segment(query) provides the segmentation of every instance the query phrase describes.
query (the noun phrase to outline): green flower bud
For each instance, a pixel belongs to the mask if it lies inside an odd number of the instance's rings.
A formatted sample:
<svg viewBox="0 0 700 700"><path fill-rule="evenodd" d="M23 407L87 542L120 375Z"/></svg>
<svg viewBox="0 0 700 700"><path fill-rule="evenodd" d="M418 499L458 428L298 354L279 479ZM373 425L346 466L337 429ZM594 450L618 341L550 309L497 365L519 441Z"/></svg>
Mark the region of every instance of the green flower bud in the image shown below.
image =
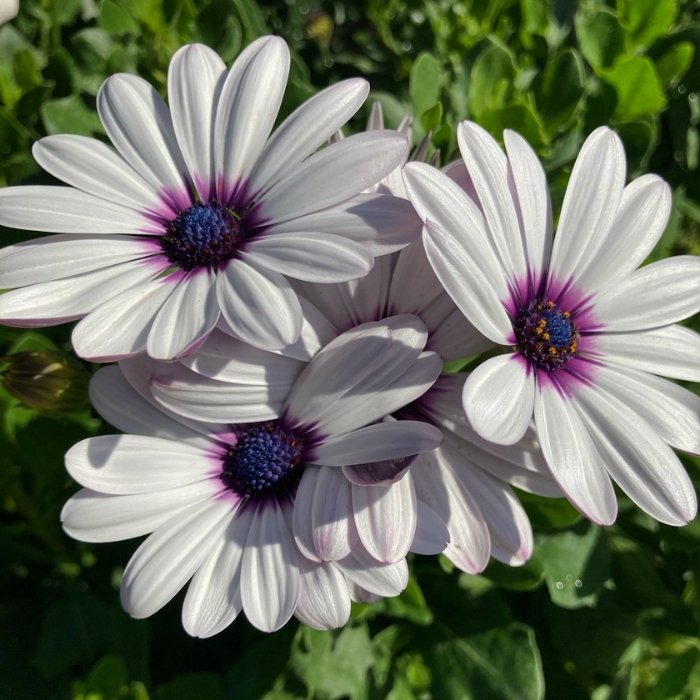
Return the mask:
<svg viewBox="0 0 700 700"><path fill-rule="evenodd" d="M27 406L41 413L52 414L67 414L83 410L89 406L88 389L90 374L82 364L68 354L53 350L17 352L2 358L4 366L0 375L3 386L10 394Z"/></svg>

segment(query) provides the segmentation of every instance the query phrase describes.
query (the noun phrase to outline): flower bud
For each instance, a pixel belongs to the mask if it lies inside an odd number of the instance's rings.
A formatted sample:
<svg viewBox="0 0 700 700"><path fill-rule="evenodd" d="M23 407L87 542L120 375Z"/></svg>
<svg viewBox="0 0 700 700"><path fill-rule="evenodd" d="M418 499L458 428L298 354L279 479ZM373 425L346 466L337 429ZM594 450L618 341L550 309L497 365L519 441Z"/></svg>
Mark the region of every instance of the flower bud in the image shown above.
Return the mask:
<svg viewBox="0 0 700 700"><path fill-rule="evenodd" d="M27 406L41 413L54 414L67 414L85 409L89 404L87 389L90 377L90 373L82 364L66 353L54 350L42 350L19 352L3 357L4 365L1 375L2 384L8 392Z"/></svg>

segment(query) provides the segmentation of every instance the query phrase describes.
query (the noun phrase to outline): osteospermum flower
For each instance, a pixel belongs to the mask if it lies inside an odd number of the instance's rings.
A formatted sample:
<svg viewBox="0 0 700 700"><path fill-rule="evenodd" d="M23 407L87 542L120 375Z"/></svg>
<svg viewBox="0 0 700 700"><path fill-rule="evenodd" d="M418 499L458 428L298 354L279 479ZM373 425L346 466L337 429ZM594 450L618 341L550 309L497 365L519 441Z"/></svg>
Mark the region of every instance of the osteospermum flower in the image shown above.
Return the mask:
<svg viewBox="0 0 700 700"><path fill-rule="evenodd" d="M0 189L0 224L60 234L12 246L0 252L0 288L17 288L0 297L0 322L20 326L40 326L81 319L73 333L74 348L81 356L102 361L124 358L146 351L154 358L170 359L192 352L222 319L237 336L252 344L273 349L296 342L301 330L303 312L286 277L326 282L357 278L371 270L374 256L401 248L419 234L409 204L386 195L357 195L393 170L404 159L408 141L398 133L383 131L354 136L315 152L362 104L369 85L362 79L345 80L311 97L271 133L284 92L289 68L289 52L283 40L269 35L255 41L242 52L228 73L220 57L203 45L185 46L171 60L168 77L169 109L154 88L136 75L118 74L107 79L97 95L98 112L114 149L95 139L68 135L49 136L35 144L34 157L48 172L72 186L23 186Z"/></svg>
<svg viewBox="0 0 700 700"><path fill-rule="evenodd" d="M612 523L618 509L610 477L643 509L662 522L679 525L694 517L697 507L693 486L670 446L696 453L700 448L700 399L656 374L691 380L700 378L700 338L690 330L672 324L696 312L700 306L700 260L690 256L673 257L638 269L664 231L671 207L670 189L660 178L648 174L625 186L625 157L620 139L608 128L599 128L587 139L573 169L561 211L557 234L552 241L551 207L544 172L534 152L518 134L505 131L506 154L482 128L469 122L459 125L458 138L468 177L460 186L437 169L410 163L404 170L409 195L424 222L423 239L427 255L440 281L467 318L493 342L511 347L512 352L489 359L470 374L464 386L463 405L471 425L483 438L506 445L521 439L533 415L544 455L563 491L577 508L597 523Z"/></svg>
<svg viewBox="0 0 700 700"><path fill-rule="evenodd" d="M125 609L137 618L149 616L162 607L191 579L183 607L183 625L194 636L210 636L227 626L242 609L254 626L269 631L279 628L293 614L314 627L338 627L348 619L350 599L399 594L408 580L404 558L388 563L375 559L362 542L406 536L400 512L391 512L397 521L388 523L381 516L386 512L374 490L337 489L333 475L362 469L363 462L398 459L436 447L442 437L434 427L410 421L374 422L431 384L439 369L432 354L420 352L421 329L409 319L397 318L386 324L370 324L338 338L317 355L293 382L280 414L268 421L235 424L187 421L154 404L147 385L154 363L141 357L98 372L91 387L92 402L107 420L131 434L90 438L73 447L65 457L69 473L86 488L68 501L61 514L65 530L78 539L95 542L118 540L152 533L135 552L124 573L120 595ZM416 538L418 551L441 551L447 534L434 529ZM348 499L355 499L355 518ZM359 539L355 524L365 535Z"/></svg>

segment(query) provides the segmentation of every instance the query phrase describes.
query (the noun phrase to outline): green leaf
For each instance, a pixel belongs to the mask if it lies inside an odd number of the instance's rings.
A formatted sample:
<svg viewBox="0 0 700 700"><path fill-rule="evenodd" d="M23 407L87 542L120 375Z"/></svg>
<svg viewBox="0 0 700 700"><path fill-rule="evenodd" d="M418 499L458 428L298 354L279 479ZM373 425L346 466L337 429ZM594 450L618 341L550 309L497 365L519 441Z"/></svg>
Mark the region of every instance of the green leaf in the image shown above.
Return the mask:
<svg viewBox="0 0 700 700"><path fill-rule="evenodd" d="M483 576L489 579L504 588L517 591L529 591L537 589L544 579L544 572L542 564L535 559L531 559L521 566L510 566L492 559L487 569L484 571Z"/></svg>
<svg viewBox="0 0 700 700"><path fill-rule="evenodd" d="M191 674L176 675L164 685L158 687L154 700L189 700L193 698L205 698L209 700L218 700L223 697L223 684L219 675L211 673L189 673Z"/></svg>
<svg viewBox="0 0 700 700"><path fill-rule="evenodd" d="M585 97L584 86L584 72L582 59L576 50L567 49L548 62L543 70L536 79L534 85L535 97L542 120L548 133L553 134L566 128L574 120Z"/></svg>
<svg viewBox="0 0 700 700"><path fill-rule="evenodd" d="M432 675L432 697L448 700L540 700L544 695L544 682L540 657L532 628L517 623L467 637L437 643L422 653Z"/></svg>
<svg viewBox="0 0 700 700"><path fill-rule="evenodd" d="M532 108L524 104L516 104L487 112L480 117L479 122L485 128L498 140L502 139L503 130L508 128L516 131L524 137L535 149L539 148L548 141L541 118L536 114Z"/></svg>
<svg viewBox="0 0 700 700"><path fill-rule="evenodd" d="M617 5L620 22L627 31L627 37L631 48L648 46L653 43L655 39L665 36L673 25L677 12L676 0L618 0Z"/></svg>
<svg viewBox="0 0 700 700"><path fill-rule="evenodd" d="M513 86L516 76L516 71L513 55L505 48L498 44L492 43L477 58L472 68L469 86L469 107L471 114L476 120L480 120L493 110L500 109L510 102L513 91Z"/></svg>
<svg viewBox="0 0 700 700"><path fill-rule="evenodd" d="M541 564L551 599L558 606L570 609L595 605L599 593L609 573L609 552L606 542L601 536L600 528L589 524L584 532L567 531L544 538L536 548L533 558Z"/></svg>
<svg viewBox="0 0 700 700"><path fill-rule="evenodd" d="M571 526L581 520L582 516L565 498L547 498L524 492L519 492L519 497L525 508L529 519L535 529L543 530L555 528L563 528Z"/></svg>
<svg viewBox="0 0 700 700"><path fill-rule="evenodd" d="M665 86L673 85L685 75L692 62L695 52L695 46L689 42L680 42L671 46L668 50L655 60L656 70L659 76L661 83Z"/></svg>
<svg viewBox="0 0 700 700"><path fill-rule="evenodd" d="M632 172L646 167L649 159L658 142L658 130L656 122L651 119L620 123L616 128L624 144L627 157L628 172Z"/></svg>
<svg viewBox="0 0 700 700"><path fill-rule="evenodd" d="M315 630L303 627L298 632L291 653L290 664L295 673L306 685L311 696L338 698L348 695L354 698L364 688L369 670L373 663L373 648L367 628L364 624L356 627L347 626L338 633Z"/></svg>
<svg viewBox="0 0 700 700"><path fill-rule="evenodd" d="M662 85L653 63L647 56L636 56L617 62L612 68L601 71L602 77L615 88L617 95L617 103L614 114L615 118L621 121L630 121L640 117L655 114L665 107L666 101Z"/></svg>
<svg viewBox="0 0 700 700"><path fill-rule="evenodd" d="M601 9L592 13L586 12L578 12L575 18L576 35L583 55L597 73L603 68L611 66L617 59L625 53L625 32L614 13L606 9Z"/></svg>
<svg viewBox="0 0 700 700"><path fill-rule="evenodd" d="M683 695L686 689L693 670L700 666L700 648L691 648L672 659L657 679L647 696L645 700L666 700L677 697L681 698L694 697L690 695ZM692 692L691 688L687 689Z"/></svg>
<svg viewBox="0 0 700 700"><path fill-rule="evenodd" d="M411 577L406 588L402 592L399 596L387 598L385 602L386 604L386 613L394 617L405 618L417 624L425 625L431 623L433 619L432 613L427 605L422 592L415 578Z"/></svg>
<svg viewBox="0 0 700 700"><path fill-rule="evenodd" d="M126 665L120 657L113 655L109 655L102 658L94 665L84 683L86 692L98 693L104 697L108 698L117 697L123 687L128 682L128 678Z"/></svg>
<svg viewBox="0 0 700 700"><path fill-rule="evenodd" d="M420 119L421 125L426 133L437 130L438 127L442 119L443 113L442 103L438 102L420 115Z"/></svg>
<svg viewBox="0 0 700 700"><path fill-rule="evenodd" d="M428 53L422 52L415 61L411 69L409 84L409 92L414 114L422 115L439 101L444 78L444 71L442 65L435 57Z"/></svg>
<svg viewBox="0 0 700 700"><path fill-rule="evenodd" d="M137 34L139 31L139 25L135 18L122 6L111 0L103 0L102 4L102 8L99 20L99 24L101 28L110 33L118 35L127 34Z"/></svg>
<svg viewBox="0 0 700 700"><path fill-rule="evenodd" d="M85 135L90 135L103 133L102 125L96 113L88 108L78 94L69 97L48 102L41 108L41 114L45 129L50 134L67 133Z"/></svg>

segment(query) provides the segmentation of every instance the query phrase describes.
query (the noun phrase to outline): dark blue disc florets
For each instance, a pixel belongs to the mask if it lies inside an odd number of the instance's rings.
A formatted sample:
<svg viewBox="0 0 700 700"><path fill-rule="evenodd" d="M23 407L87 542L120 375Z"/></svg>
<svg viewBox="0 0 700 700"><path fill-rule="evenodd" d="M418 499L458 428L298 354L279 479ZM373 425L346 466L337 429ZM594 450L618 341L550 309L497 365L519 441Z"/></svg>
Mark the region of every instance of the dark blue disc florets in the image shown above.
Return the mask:
<svg viewBox="0 0 700 700"><path fill-rule="evenodd" d="M569 312L563 311L552 301L543 302L535 300L519 312L513 323L517 346L521 353L539 369L551 371L562 367L577 351L579 336Z"/></svg>
<svg viewBox="0 0 700 700"><path fill-rule="evenodd" d="M229 488L242 497L292 494L300 481L303 470L302 456L303 452L303 441L291 433L282 429L277 422L254 424L245 432L240 435L236 445L230 448L224 458L222 479Z"/></svg>
<svg viewBox="0 0 700 700"><path fill-rule="evenodd" d="M167 225L166 233L160 240L162 250L172 263L182 269L188 271L198 267L215 267L235 256L242 241L246 236L242 218L237 212L214 199L204 204L196 204L180 212L177 217Z"/></svg>

